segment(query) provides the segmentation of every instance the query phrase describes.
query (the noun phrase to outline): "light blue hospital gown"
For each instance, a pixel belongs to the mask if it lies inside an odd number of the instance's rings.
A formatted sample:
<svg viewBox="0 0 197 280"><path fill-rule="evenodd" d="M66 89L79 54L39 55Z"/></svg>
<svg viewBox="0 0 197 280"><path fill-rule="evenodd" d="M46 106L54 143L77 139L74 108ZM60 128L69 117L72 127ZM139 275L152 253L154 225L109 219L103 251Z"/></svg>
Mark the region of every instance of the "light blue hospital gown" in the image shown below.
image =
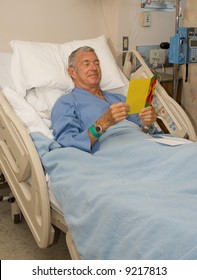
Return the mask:
<svg viewBox="0 0 197 280"><path fill-rule="evenodd" d="M55 140L63 147L75 147L88 152L94 152L99 149L99 141L91 148L90 140L88 134L88 130L90 126L94 124L96 120L100 118L108 109L110 105L120 102L125 102L126 98L124 95L111 93L104 91L103 92L106 101L84 90L79 88L75 88L70 94L67 94L60 97L55 104L52 110L51 117L53 131ZM131 121L140 126L141 124L138 114L130 114L127 119Z"/></svg>

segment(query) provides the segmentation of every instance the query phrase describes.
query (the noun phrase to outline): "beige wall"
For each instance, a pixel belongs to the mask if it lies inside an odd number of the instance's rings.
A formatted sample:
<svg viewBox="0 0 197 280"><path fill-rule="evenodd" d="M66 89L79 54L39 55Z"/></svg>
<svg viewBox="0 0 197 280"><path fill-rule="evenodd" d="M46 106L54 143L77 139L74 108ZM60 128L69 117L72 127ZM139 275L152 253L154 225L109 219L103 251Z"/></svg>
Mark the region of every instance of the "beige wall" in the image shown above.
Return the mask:
<svg viewBox="0 0 197 280"><path fill-rule="evenodd" d="M122 36L129 36L130 48L134 48L138 45L155 44L159 44L163 41L169 41L170 36L174 35L175 29L175 12L152 12L151 14L152 20L151 27L142 27L142 12L140 6L140 0L100 0L103 7L104 15L106 23L107 30L112 43L117 52L117 55L120 55L122 51Z"/></svg>
<svg viewBox="0 0 197 280"><path fill-rule="evenodd" d="M14 39L38 41L63 42L75 39L83 39L98 36L104 34L108 37L115 54L118 56L121 52L122 44L122 36L129 36L130 40L130 47L134 48L138 44L156 44L168 39L173 32L174 26L174 18L172 14L160 13L152 13L152 25L149 29L141 27L141 21L140 0L0 0L0 52L9 50L9 41Z"/></svg>
<svg viewBox="0 0 197 280"><path fill-rule="evenodd" d="M9 41L13 39L39 41L62 42L77 39L83 39L98 36L104 33L104 25L102 19L99 0L0 0L0 51L9 51Z"/></svg>

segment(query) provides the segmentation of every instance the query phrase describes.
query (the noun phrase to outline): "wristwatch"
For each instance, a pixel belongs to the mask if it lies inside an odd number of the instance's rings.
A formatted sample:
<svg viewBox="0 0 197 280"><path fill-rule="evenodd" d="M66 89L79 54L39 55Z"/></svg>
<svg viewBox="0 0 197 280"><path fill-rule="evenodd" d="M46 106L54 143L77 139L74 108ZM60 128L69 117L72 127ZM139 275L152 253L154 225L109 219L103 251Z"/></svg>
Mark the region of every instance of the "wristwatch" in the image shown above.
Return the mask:
<svg viewBox="0 0 197 280"><path fill-rule="evenodd" d="M152 125L148 127L149 126L142 126L143 129L145 133L147 133L151 135L154 134L154 133L156 129L156 128L153 123Z"/></svg>
<svg viewBox="0 0 197 280"><path fill-rule="evenodd" d="M95 129L97 133L101 135L102 133L103 135L103 130L101 126L95 123L94 126Z"/></svg>

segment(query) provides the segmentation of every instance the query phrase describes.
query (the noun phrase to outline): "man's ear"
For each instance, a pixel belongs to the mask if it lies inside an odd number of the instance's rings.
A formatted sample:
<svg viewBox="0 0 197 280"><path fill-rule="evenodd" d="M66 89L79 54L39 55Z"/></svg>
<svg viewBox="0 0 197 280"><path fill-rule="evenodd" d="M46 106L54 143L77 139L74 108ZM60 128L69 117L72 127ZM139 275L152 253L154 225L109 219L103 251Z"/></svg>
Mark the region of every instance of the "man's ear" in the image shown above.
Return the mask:
<svg viewBox="0 0 197 280"><path fill-rule="evenodd" d="M71 78L74 79L75 77L75 71L73 67L68 67L68 72Z"/></svg>

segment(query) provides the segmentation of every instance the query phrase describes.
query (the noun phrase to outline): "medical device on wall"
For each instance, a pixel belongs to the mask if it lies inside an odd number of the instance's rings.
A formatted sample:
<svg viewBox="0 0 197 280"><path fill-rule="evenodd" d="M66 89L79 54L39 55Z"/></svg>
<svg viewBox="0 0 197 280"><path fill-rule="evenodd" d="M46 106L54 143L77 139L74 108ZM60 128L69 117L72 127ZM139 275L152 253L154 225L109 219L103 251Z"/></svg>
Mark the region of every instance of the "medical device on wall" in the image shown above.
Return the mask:
<svg viewBox="0 0 197 280"><path fill-rule="evenodd" d="M141 8L145 10L156 11L174 11L175 9L176 0L141 0Z"/></svg>
<svg viewBox="0 0 197 280"><path fill-rule="evenodd" d="M174 64L175 65L185 64L186 66L186 73L185 82L189 81L188 80L188 65L192 63L197 63L197 27L181 27L177 28L176 33L172 38L171 36L170 40L169 62Z"/></svg>
<svg viewBox="0 0 197 280"><path fill-rule="evenodd" d="M190 28L184 27L182 27L177 29L177 33L172 37L170 39L169 63L178 64L197 63L197 27L188 27Z"/></svg>

